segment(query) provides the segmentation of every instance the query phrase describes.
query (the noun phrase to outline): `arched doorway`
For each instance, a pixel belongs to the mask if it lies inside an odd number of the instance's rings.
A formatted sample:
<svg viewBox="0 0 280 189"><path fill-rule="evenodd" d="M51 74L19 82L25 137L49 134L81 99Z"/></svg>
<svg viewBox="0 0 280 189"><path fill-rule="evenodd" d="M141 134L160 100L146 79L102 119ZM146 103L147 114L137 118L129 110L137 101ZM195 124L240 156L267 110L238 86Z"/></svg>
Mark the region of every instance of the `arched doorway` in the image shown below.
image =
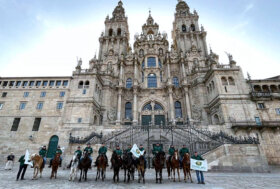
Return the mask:
<svg viewBox="0 0 280 189"><path fill-rule="evenodd" d="M150 122L153 125L165 125L165 113L164 109L162 105L156 102L150 102L146 104L145 104L142 109L141 114L141 121L142 125L149 125Z"/></svg>
<svg viewBox="0 0 280 189"><path fill-rule="evenodd" d="M47 158L51 158L55 155L55 151L56 151L58 145L59 137L55 135L53 135L50 139L48 147Z"/></svg>

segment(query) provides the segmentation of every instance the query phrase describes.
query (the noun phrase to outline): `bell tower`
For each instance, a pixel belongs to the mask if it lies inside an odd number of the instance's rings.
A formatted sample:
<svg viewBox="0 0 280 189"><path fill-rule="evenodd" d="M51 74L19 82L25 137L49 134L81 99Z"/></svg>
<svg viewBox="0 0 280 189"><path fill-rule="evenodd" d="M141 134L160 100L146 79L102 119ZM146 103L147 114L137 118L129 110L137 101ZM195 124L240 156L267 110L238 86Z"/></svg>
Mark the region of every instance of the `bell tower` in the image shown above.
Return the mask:
<svg viewBox="0 0 280 189"><path fill-rule="evenodd" d="M199 27L199 22L198 24L199 17L196 11L194 10L191 14L190 9L186 2L182 0L178 0L176 7L175 19L173 23L173 29L172 33L173 43L178 52L183 52L184 54L189 51L192 49L190 48L196 48L202 56L207 56L208 52L207 50L206 37L206 33L204 30L203 26Z"/></svg>
<svg viewBox="0 0 280 189"><path fill-rule="evenodd" d="M114 55L118 55L119 56L122 54L126 55L129 45L129 30L128 25L127 18L125 15L125 8L124 10L122 1L119 1L118 4L114 10L112 14L112 18L106 17L105 24L105 34L104 32L102 33L100 39L99 37L100 46L99 55L98 59L103 60L104 56L110 53L114 53Z"/></svg>

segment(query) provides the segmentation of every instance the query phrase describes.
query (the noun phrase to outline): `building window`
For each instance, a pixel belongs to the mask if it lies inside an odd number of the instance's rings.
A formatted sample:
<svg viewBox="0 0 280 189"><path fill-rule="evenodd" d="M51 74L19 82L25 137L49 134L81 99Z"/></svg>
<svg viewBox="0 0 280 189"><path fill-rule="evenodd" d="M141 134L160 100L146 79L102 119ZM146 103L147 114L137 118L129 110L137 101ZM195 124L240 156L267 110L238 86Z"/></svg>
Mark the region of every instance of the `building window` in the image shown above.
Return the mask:
<svg viewBox="0 0 280 189"><path fill-rule="evenodd" d="M13 124L11 128L11 131L17 131L18 129L18 127L20 122L20 118L14 118Z"/></svg>
<svg viewBox="0 0 280 189"><path fill-rule="evenodd" d="M41 81L36 81L36 85L38 88L41 84Z"/></svg>
<svg viewBox="0 0 280 189"><path fill-rule="evenodd" d="M80 81L78 85L79 90L80 89L83 88L83 83L84 85L83 81Z"/></svg>
<svg viewBox="0 0 280 189"><path fill-rule="evenodd" d="M15 81L10 81L9 84L10 87L14 86Z"/></svg>
<svg viewBox="0 0 280 189"><path fill-rule="evenodd" d="M60 97L64 97L65 96L65 92L64 91L60 92L59 98Z"/></svg>
<svg viewBox="0 0 280 189"><path fill-rule="evenodd" d="M148 60L147 64L149 68L150 67L156 67L156 58L154 57L149 57Z"/></svg>
<svg viewBox="0 0 280 189"><path fill-rule="evenodd" d="M49 83L49 86L52 86L50 87L54 86L55 82L56 81L51 80Z"/></svg>
<svg viewBox="0 0 280 189"><path fill-rule="evenodd" d="M142 69L146 68L145 67L145 62L142 62Z"/></svg>
<svg viewBox="0 0 280 189"><path fill-rule="evenodd" d="M61 81L59 80L60 81L56 81L56 86L61 86Z"/></svg>
<svg viewBox="0 0 280 189"><path fill-rule="evenodd" d="M144 55L144 51L145 50L141 49L139 51L139 57L143 57Z"/></svg>
<svg viewBox="0 0 280 189"><path fill-rule="evenodd" d="M43 81L43 85L45 88L48 84L48 81Z"/></svg>
<svg viewBox="0 0 280 189"><path fill-rule="evenodd" d="M154 110L163 110L163 107L159 104L156 103L154 107Z"/></svg>
<svg viewBox="0 0 280 189"><path fill-rule="evenodd" d="M33 126L32 131L38 131L39 129L40 124L41 122L41 118L35 118Z"/></svg>
<svg viewBox="0 0 280 189"><path fill-rule="evenodd" d="M226 77L222 77L221 80L222 81L222 85L225 85L223 86L228 85L228 81L227 81Z"/></svg>
<svg viewBox="0 0 280 189"><path fill-rule="evenodd" d="M144 73L142 71L142 82L144 82Z"/></svg>
<svg viewBox="0 0 280 189"><path fill-rule="evenodd" d="M162 83L163 79L162 72L160 72L160 80Z"/></svg>
<svg viewBox="0 0 280 189"><path fill-rule="evenodd" d="M121 28L118 28L117 31L117 35L120 36L121 36Z"/></svg>
<svg viewBox="0 0 280 189"><path fill-rule="evenodd" d="M63 102L57 102L57 109L59 110L63 108Z"/></svg>
<svg viewBox="0 0 280 189"><path fill-rule="evenodd" d="M129 77L126 81L126 88L130 89L131 87L132 89L132 79L130 78Z"/></svg>
<svg viewBox="0 0 280 189"><path fill-rule="evenodd" d="M173 77L173 83L174 87L179 87L179 81L177 77Z"/></svg>
<svg viewBox="0 0 280 189"><path fill-rule="evenodd" d="M175 117L178 118L182 118L182 112L181 103L178 101L176 101L175 104Z"/></svg>
<svg viewBox="0 0 280 189"><path fill-rule="evenodd" d="M45 97L46 96L46 92L41 92L40 97Z"/></svg>
<svg viewBox="0 0 280 189"><path fill-rule="evenodd" d="M234 79L231 77L228 78L229 85L235 85Z"/></svg>
<svg viewBox="0 0 280 189"><path fill-rule="evenodd" d="M6 87L8 85L8 81L4 81L3 83L3 87Z"/></svg>
<svg viewBox="0 0 280 189"><path fill-rule="evenodd" d="M83 89L83 90L82 94L86 94L86 89Z"/></svg>
<svg viewBox="0 0 280 189"><path fill-rule="evenodd" d="M23 81L23 85L25 88L28 84L28 81Z"/></svg>
<svg viewBox="0 0 280 189"><path fill-rule="evenodd" d="M276 108L275 110L277 115L280 115L280 108Z"/></svg>
<svg viewBox="0 0 280 189"><path fill-rule="evenodd" d="M258 109L265 109L265 107L264 103L258 103L257 105Z"/></svg>
<svg viewBox="0 0 280 189"><path fill-rule="evenodd" d="M148 77L148 88L156 88L157 86L157 78L155 74L149 74Z"/></svg>
<svg viewBox="0 0 280 189"><path fill-rule="evenodd" d="M128 102L125 104L125 119L127 119L131 120L132 118L132 103Z"/></svg>
<svg viewBox="0 0 280 189"><path fill-rule="evenodd" d="M113 34L113 29L109 29L109 36L112 36Z"/></svg>
<svg viewBox="0 0 280 189"><path fill-rule="evenodd" d="M7 92L3 92L2 95L2 97L6 97L7 96Z"/></svg>
<svg viewBox="0 0 280 189"><path fill-rule="evenodd" d="M25 109L26 105L26 102L20 102L19 110L20 109L21 110Z"/></svg>
<svg viewBox="0 0 280 189"><path fill-rule="evenodd" d="M216 125L220 124L220 120L218 115L216 113L214 116L214 124L218 124Z"/></svg>
<svg viewBox="0 0 280 189"><path fill-rule="evenodd" d="M262 124L260 117L255 117L255 121L258 126L261 126Z"/></svg>
<svg viewBox="0 0 280 189"><path fill-rule="evenodd" d="M187 30L186 25L182 25L182 32L187 32Z"/></svg>
<svg viewBox="0 0 280 189"><path fill-rule="evenodd" d="M0 103L0 110L2 110L4 105L3 103Z"/></svg>
<svg viewBox="0 0 280 189"><path fill-rule="evenodd" d="M78 118L78 123L81 123L82 122L82 118Z"/></svg>
<svg viewBox="0 0 280 189"><path fill-rule="evenodd" d="M29 84L29 86L34 86L35 82L34 81L30 81Z"/></svg>
<svg viewBox="0 0 280 189"><path fill-rule="evenodd" d="M195 28L195 25L193 24L191 24L191 30L193 31L197 30Z"/></svg>
<svg viewBox="0 0 280 189"><path fill-rule="evenodd" d="M143 111L147 110L151 111L152 109L152 108L151 104L147 104L143 107Z"/></svg>
<svg viewBox="0 0 280 189"><path fill-rule="evenodd" d="M21 85L21 81L17 81L16 84L17 88L18 87Z"/></svg>
<svg viewBox="0 0 280 189"><path fill-rule="evenodd" d="M28 97L29 96L29 92L24 92L23 98L24 97Z"/></svg>
<svg viewBox="0 0 280 189"><path fill-rule="evenodd" d="M38 102L37 106L37 110L42 110L43 106L43 102Z"/></svg>
<svg viewBox="0 0 280 189"><path fill-rule="evenodd" d="M63 80L63 85L64 87L68 86L68 81L66 79L64 82Z"/></svg>

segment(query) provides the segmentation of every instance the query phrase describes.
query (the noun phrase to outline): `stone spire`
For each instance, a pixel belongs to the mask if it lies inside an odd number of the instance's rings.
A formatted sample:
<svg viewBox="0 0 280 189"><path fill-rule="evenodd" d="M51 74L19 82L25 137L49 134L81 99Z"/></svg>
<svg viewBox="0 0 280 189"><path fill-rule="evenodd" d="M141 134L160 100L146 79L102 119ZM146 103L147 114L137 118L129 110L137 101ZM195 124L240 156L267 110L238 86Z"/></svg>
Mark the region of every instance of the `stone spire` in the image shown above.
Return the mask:
<svg viewBox="0 0 280 189"><path fill-rule="evenodd" d="M113 12L113 19L117 20L121 20L125 19L125 8L124 10L122 1L119 1L117 6L116 7Z"/></svg>
<svg viewBox="0 0 280 189"><path fill-rule="evenodd" d="M157 34L159 29L159 25L156 23L155 23L153 18L151 14L151 10L149 10L149 15L147 19L145 24L142 27L143 33L144 35L153 34L153 35Z"/></svg>
<svg viewBox="0 0 280 189"><path fill-rule="evenodd" d="M179 15L185 15L190 13L189 11L189 7L186 2L182 0L178 0L178 4L176 6L176 14Z"/></svg>

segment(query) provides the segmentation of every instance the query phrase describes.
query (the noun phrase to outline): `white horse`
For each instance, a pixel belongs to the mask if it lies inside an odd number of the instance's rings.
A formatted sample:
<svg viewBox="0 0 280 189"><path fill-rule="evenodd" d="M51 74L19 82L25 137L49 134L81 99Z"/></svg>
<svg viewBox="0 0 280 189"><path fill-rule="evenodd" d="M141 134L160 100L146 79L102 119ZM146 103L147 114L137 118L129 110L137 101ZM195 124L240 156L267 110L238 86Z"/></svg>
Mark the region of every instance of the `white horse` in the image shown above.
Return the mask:
<svg viewBox="0 0 280 189"><path fill-rule="evenodd" d="M74 153L74 155L71 161L71 168L70 172L69 181L75 181L77 174L79 162L79 158L76 153L75 155Z"/></svg>

